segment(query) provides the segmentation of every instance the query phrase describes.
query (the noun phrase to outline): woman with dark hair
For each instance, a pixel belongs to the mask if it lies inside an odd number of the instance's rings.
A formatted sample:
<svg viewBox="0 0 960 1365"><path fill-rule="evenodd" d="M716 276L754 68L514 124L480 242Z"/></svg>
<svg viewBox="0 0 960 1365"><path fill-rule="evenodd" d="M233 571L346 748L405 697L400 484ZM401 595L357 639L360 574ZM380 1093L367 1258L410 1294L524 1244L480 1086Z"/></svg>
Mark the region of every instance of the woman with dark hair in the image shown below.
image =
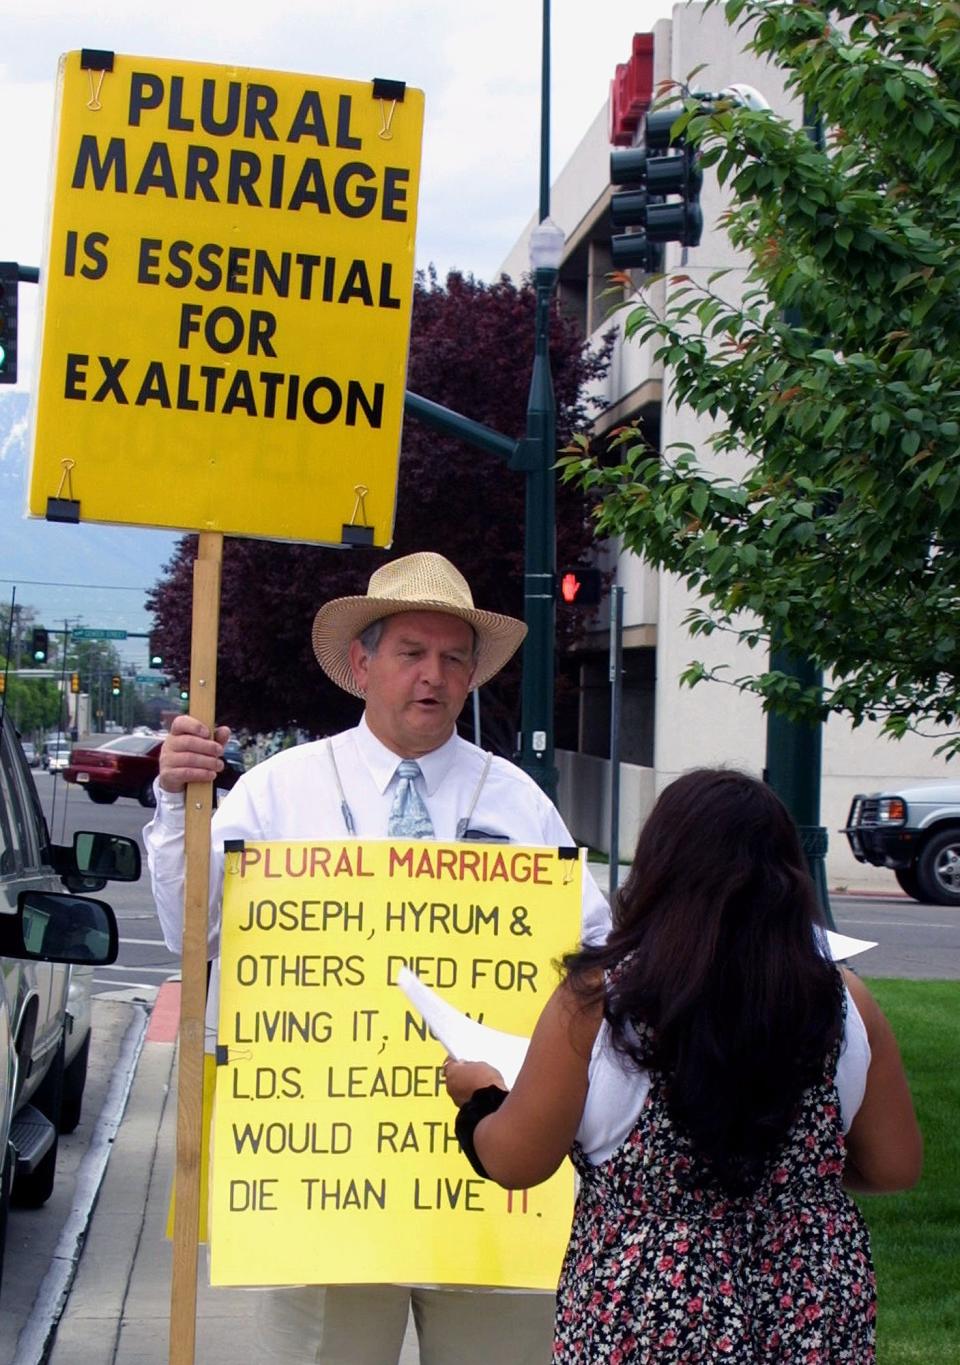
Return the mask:
<svg viewBox="0 0 960 1365"><path fill-rule="evenodd" d="M554 1362L780 1362L784 1365L865 1365L874 1360L875 1283L866 1228L846 1189L878 1193L911 1187L920 1176L921 1142L896 1041L863 983L827 958L822 919L794 825L779 799L765 784L734 770L689 772L664 789L641 833L631 871L618 896L610 939L565 958L566 977L544 1009L513 1091L487 1063L446 1061L447 1090L459 1106L457 1133L476 1170L508 1188L526 1188L548 1178L570 1152L581 1182L557 1299Z"/></svg>

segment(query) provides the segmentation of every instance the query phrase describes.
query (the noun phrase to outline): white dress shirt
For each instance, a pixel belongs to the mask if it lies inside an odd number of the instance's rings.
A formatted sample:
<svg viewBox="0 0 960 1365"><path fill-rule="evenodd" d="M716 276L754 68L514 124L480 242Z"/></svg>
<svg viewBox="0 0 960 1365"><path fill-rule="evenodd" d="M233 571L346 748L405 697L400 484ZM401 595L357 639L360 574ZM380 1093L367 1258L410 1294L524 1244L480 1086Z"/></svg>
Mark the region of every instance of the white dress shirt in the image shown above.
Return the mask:
<svg viewBox="0 0 960 1365"><path fill-rule="evenodd" d="M249 770L223 800L212 819L209 949L213 958L217 952L223 872L223 845L226 840L275 841L351 838L350 821L357 838L385 838L400 758L381 743L362 719L358 726L337 736L285 750ZM436 838L447 843L456 840L460 821L467 819L471 836L528 845L571 847L575 843L554 806L531 778L510 761L488 755L454 733L446 743L418 760L422 775L416 782L432 819ZM154 897L165 941L172 952L181 951L184 883L184 797L165 792L156 783L157 805L154 817L143 832ZM582 935L586 941L603 941L610 928L608 904L589 872L584 870ZM209 1036L216 1019L217 966L215 962L207 1019ZM338 785L338 775L349 817L344 809Z"/></svg>

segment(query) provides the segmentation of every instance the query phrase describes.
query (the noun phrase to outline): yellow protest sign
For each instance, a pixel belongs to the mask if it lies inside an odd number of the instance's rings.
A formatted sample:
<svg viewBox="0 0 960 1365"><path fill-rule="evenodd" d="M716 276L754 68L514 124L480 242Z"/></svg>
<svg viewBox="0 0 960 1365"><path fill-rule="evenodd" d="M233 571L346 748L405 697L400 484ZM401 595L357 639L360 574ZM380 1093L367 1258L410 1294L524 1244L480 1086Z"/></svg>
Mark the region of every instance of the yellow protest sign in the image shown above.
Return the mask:
<svg viewBox="0 0 960 1365"><path fill-rule="evenodd" d="M424 96L400 82L359 82L96 52L72 52L60 64L52 195L45 260L41 362L35 412L30 511L36 515L309 541L387 544L391 540L410 322Z"/></svg>
<svg viewBox="0 0 960 1365"><path fill-rule="evenodd" d="M553 962L580 939L581 866L562 851L509 845L371 842L251 844L227 854L221 944L221 984L210 1208L211 1281L223 1285L402 1282L555 1288L570 1226L573 1180L569 1165L535 1190L511 1193L475 1175L455 1142L454 1107L445 1092L441 1069L444 1052L395 983L405 965L458 1009L500 1031L529 1035L557 980Z"/></svg>

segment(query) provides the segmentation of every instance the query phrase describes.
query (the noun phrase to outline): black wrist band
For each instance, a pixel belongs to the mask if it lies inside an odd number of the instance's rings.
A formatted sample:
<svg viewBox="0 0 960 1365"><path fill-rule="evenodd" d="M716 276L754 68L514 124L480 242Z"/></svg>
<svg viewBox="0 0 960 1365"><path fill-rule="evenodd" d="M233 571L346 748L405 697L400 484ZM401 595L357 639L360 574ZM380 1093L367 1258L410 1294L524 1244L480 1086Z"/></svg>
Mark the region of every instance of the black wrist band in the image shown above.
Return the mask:
<svg viewBox="0 0 960 1365"><path fill-rule="evenodd" d="M462 1151L467 1158L475 1172L484 1179L491 1179L476 1152L474 1144L474 1132L479 1122L488 1115L497 1111L507 1097L508 1092L495 1085L491 1085L476 1090L458 1112L455 1124L455 1132Z"/></svg>

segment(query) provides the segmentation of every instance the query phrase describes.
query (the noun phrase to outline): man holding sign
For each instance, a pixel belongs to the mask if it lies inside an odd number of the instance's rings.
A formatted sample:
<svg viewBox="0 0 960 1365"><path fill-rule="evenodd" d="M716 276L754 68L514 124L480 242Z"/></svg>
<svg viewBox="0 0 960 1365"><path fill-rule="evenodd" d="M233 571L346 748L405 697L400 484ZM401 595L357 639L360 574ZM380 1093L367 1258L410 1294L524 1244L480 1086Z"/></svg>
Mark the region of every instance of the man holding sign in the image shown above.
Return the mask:
<svg viewBox="0 0 960 1365"><path fill-rule="evenodd" d="M338 685L366 701L360 725L331 739L286 750L244 775L213 816L210 952L216 953L225 840L302 840L352 837L457 840L567 847L574 842L551 802L521 769L459 738L455 725L470 690L491 678L511 658L526 633L522 621L474 608L469 586L452 564L435 553L419 553L391 562L372 574L366 596L335 599L319 609L312 639L320 665ZM266 1296L264 1358L277 1362L335 1362L350 1365L390 1365L399 1358L411 1300L419 1335L421 1365L543 1365L551 1351L553 1304L548 1294L500 1293L495 1299L470 1291L353 1285L275 1290ZM191 782L210 781L222 767L222 750L230 731L220 726L212 737L201 723L186 715L176 719L161 752L157 811L144 833L154 893L167 944L176 952L180 945L184 878L184 788ZM605 900L588 874L584 879L583 932L585 940L604 937L609 917ZM208 1018L216 1021L217 965L215 960Z"/></svg>

